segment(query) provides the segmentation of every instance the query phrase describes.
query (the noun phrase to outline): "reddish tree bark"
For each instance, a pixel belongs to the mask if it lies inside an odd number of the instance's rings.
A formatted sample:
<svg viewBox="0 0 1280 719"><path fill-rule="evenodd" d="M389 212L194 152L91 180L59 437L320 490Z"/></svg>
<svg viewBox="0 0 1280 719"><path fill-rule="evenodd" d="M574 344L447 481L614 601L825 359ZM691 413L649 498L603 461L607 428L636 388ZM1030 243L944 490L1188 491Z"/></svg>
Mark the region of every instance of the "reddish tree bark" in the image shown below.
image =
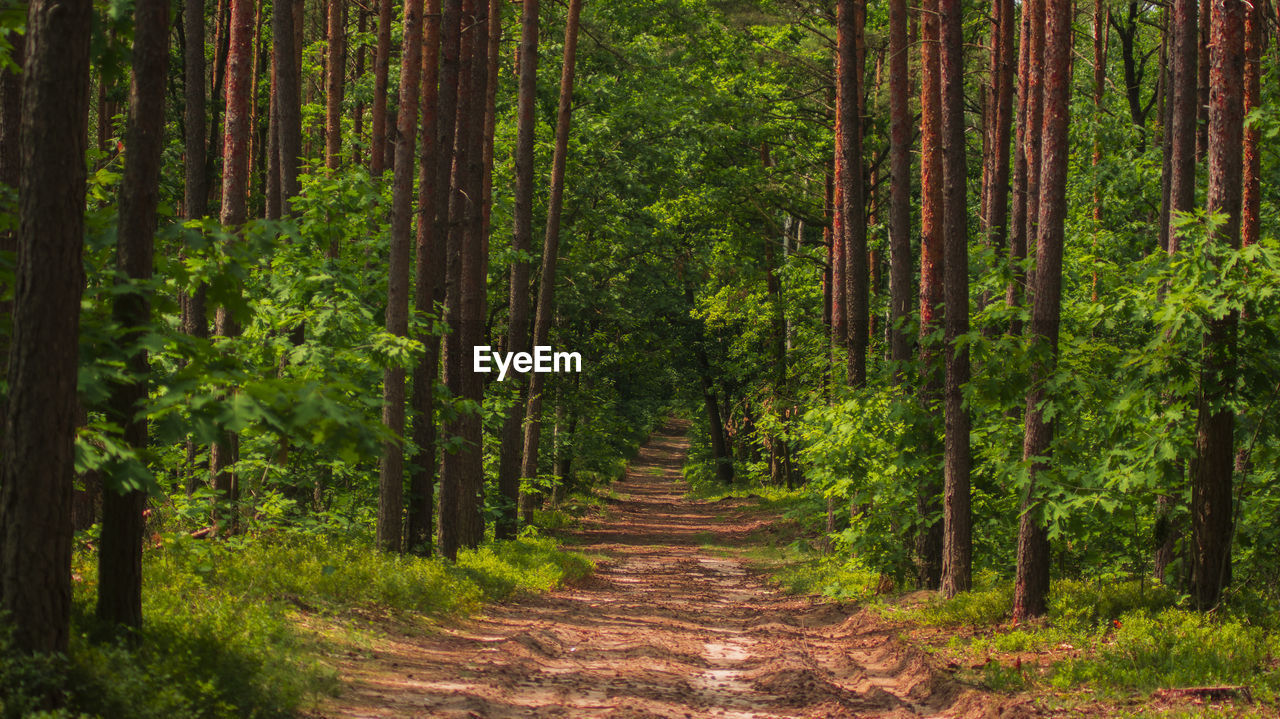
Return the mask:
<svg viewBox="0 0 1280 719"><path fill-rule="evenodd" d="M1204 358L1200 376L1192 491L1191 596L1202 611L1216 607L1224 587L1231 582L1231 545L1234 516L1232 490L1234 412L1229 404L1235 382L1237 314L1233 312L1224 317L1208 319L1204 340ZM1210 97L1208 143L1209 175L1207 211L1224 215L1225 222L1214 230L1211 240L1236 248L1240 245L1243 162L1243 106L1245 54L1245 6L1241 0L1214 0L1211 20L1210 65Z"/></svg>
<svg viewBox="0 0 1280 719"><path fill-rule="evenodd" d="M863 170L861 159L861 118L859 109L862 82L858 52L861 45L859 25L857 21L857 0L837 0L837 95L835 149L839 211L842 219L840 230L843 235L844 284L845 306L848 336L847 377L850 386L861 387L866 383L866 354L869 337L869 307L866 225Z"/></svg>
<svg viewBox="0 0 1280 719"><path fill-rule="evenodd" d="M943 327L944 264L942 226L944 207L944 188L941 125L941 97L939 57L939 25L936 0L927 0L921 11L921 196L921 268L919 298L920 308L920 351L924 374L920 384L921 401L929 408L938 401L942 382L937 333ZM918 511L924 520L915 537L920 585L936 590L940 586L943 546L943 523L935 518L941 511L942 481L930 475L919 488Z"/></svg>
<svg viewBox="0 0 1280 719"><path fill-rule="evenodd" d="M169 0L139 0L136 6L133 53L133 75L126 140L125 170L120 192L117 246L117 271L130 281L147 281L153 274L153 250L164 134L164 95L168 61ZM103 490L103 514L100 537L97 617L109 623L140 630L142 622L142 577L141 556L147 493L142 489L126 489L108 484ZM126 332L119 340L130 354L126 363L130 381L113 384L107 416L123 428L125 444L141 454L148 444L147 423L142 406L148 395L149 364L146 350L138 345L151 318L150 298L135 287L114 294L113 317Z"/></svg>
<svg viewBox="0 0 1280 719"><path fill-rule="evenodd" d="M909 320L912 295L911 277L913 265L910 237L911 141L909 94L906 0L890 0L889 76L890 92L890 198L889 219L890 255L890 359L903 364L911 357L911 339L904 325ZM898 369L899 381L906 381L906 373Z"/></svg>
<svg viewBox="0 0 1280 719"><path fill-rule="evenodd" d="M944 417L945 425L943 521L944 529L941 588L945 596L952 597L971 588L971 581L970 416L964 404L963 389L970 377L969 345L958 343L969 330L969 299L964 102L964 75L962 13L960 0L938 0L940 28L941 135L944 145L944 225L942 229L944 249L945 355Z"/></svg>
<svg viewBox="0 0 1280 719"><path fill-rule="evenodd" d="M511 266L507 350L511 352L527 352L529 348L530 282L530 264L526 255L532 248L536 90L539 0L524 0L521 12L521 37L519 51L519 89L517 113L517 141L515 152L514 224L511 247L516 254ZM504 509L495 528L497 538L513 539L518 522L519 484L523 435L522 424L527 385L523 376L512 379L520 385L516 403L508 412L503 424L499 466L499 492L510 509Z"/></svg>
<svg viewBox="0 0 1280 719"><path fill-rule="evenodd" d="M554 290L569 134L571 125L571 115L579 21L583 0L570 0L565 36L558 114L546 227L544 238L540 279L534 326L533 347L547 344L554 313ZM536 477L538 473L539 446L541 437L543 374L535 373L531 375L526 411L521 477ZM521 495L521 514L527 524L532 518L533 503L528 500L528 495Z"/></svg>
<svg viewBox="0 0 1280 719"><path fill-rule="evenodd" d="M227 228L236 229L247 220L247 195L249 174L248 149L252 43L255 0L231 0L230 13L229 46L226 74L226 107L223 149L223 173L220 221ZM234 501L238 493L237 478L230 468L238 459L238 441L232 433L211 447L210 470L214 478L214 487L223 500ZM240 333L238 325L224 305L218 308L216 316L216 331L221 337L232 337ZM234 517L230 524L233 532L236 525Z"/></svg>
<svg viewBox="0 0 1280 719"><path fill-rule="evenodd" d="M399 337L408 337L409 263L413 213L412 209L416 131L420 84L422 43L409 40L403 49L400 82L403 106L398 112L391 215L391 243L389 255L388 303L386 311L386 331ZM393 365L384 370L383 407L383 423L396 438L384 443L380 468L380 485L377 530L378 545L385 551L403 552L402 527L404 470L404 447L400 438L405 435L405 367ZM422 37L422 0L406 0L404 7L403 36L412 40Z"/></svg>
<svg viewBox="0 0 1280 719"><path fill-rule="evenodd" d="M1033 362L1025 410L1024 461L1030 464L1029 483L1023 498L1020 520L1013 616L1019 620L1044 614L1049 586L1049 551L1047 530L1039 513L1040 498L1037 485L1040 475L1047 469L1054 428L1053 421L1047 417L1042 404L1049 398L1046 387L1056 369L1060 317L1062 260L1066 206L1066 179L1069 161L1068 137L1072 67L1071 0L1044 0L1042 157L1036 263L1037 267L1030 330Z"/></svg>
<svg viewBox="0 0 1280 719"><path fill-rule="evenodd" d="M31 0L27 19L21 119L22 173L19 190L19 246L15 280L6 425L0 471L0 605L13 629L12 640L15 650L33 655L67 651L71 602L72 494L80 302L83 286L84 213L92 4L81 0Z"/></svg>
<svg viewBox="0 0 1280 719"><path fill-rule="evenodd" d="M341 163L342 143L342 115L341 110L344 92L346 64L346 13L344 0L327 0L327 27L326 98L326 167L331 170L336 170ZM405 46L417 44L409 42Z"/></svg>
<svg viewBox="0 0 1280 719"><path fill-rule="evenodd" d="M1009 152L1012 124L1012 103L1014 75L1014 36L1015 14L1012 0L996 0L997 24L993 30L992 87L990 150L983 178L988 178L985 222L990 246L1003 249L1008 241L1009 201L1009 183L1010 179Z"/></svg>

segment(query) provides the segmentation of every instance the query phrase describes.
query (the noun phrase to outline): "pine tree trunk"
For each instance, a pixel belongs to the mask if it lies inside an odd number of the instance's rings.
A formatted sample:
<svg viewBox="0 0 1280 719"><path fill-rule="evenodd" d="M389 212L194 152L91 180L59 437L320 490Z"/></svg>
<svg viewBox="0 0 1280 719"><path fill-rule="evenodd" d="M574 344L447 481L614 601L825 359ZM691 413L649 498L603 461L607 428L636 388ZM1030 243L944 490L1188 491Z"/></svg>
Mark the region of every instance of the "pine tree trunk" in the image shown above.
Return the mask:
<svg viewBox="0 0 1280 719"><path fill-rule="evenodd" d="M1197 51L1198 41L1196 0L1174 0L1172 36L1171 98L1172 102L1170 136L1170 214L1191 212L1195 202L1196 176L1196 153ZM1181 233L1171 228L1169 232L1167 248L1171 255L1178 252L1181 242Z"/></svg>
<svg viewBox="0 0 1280 719"><path fill-rule="evenodd" d="M1026 293L1026 281L1023 264L1026 258L1027 245L1026 226L1032 203L1027 191L1028 167L1027 143L1030 130L1030 85L1029 66L1032 61L1032 36L1036 31L1032 26L1033 10L1041 0L1027 0L1021 5L1020 38L1018 44L1018 98L1016 140L1013 155L1013 199L1008 256L1011 279L1006 291L1006 305L1012 309L1023 304ZM1015 318L1010 320L1009 335L1018 337L1022 332L1021 320Z"/></svg>
<svg viewBox="0 0 1280 719"><path fill-rule="evenodd" d="M558 114L546 227L544 238L538 297L534 326L533 346L547 345L554 312L554 291L559 238L574 82L577 39L582 0L570 0L565 36ZM525 417L521 477L537 477L541 428L543 375L535 372L531 377ZM526 524L532 520L533 503L526 494L521 496L521 515Z"/></svg>
<svg viewBox="0 0 1280 719"><path fill-rule="evenodd" d="M130 281L146 282L153 274L153 250L164 134L164 94L168 60L169 0L139 0L136 7L133 54L133 75L126 140L127 153L119 203L119 221L117 241L117 271ZM103 514L99 551L98 617L107 622L136 630L142 627L141 550L144 528L145 489L122 490L108 485L103 491ZM123 427L125 443L141 456L148 444L147 421L142 411L148 392L149 368L147 351L138 345L151 318L150 297L135 289L113 295L113 319L127 330L120 343L131 353L126 365L130 381L112 385L108 413L111 421Z"/></svg>
<svg viewBox="0 0 1280 719"><path fill-rule="evenodd" d="M342 143L342 106L346 65L346 41L345 4L343 0L327 0L327 34L328 32L326 75L326 167L331 170L336 170L341 163ZM418 43L406 43L406 51L408 46Z"/></svg>
<svg viewBox="0 0 1280 719"><path fill-rule="evenodd" d="M392 0L379 0L378 23L374 69L375 80L371 122L370 159L370 173L376 177L381 175L385 168L385 148L387 144L387 101L391 46Z"/></svg>
<svg viewBox="0 0 1280 719"><path fill-rule="evenodd" d="M1047 531L1040 514L1039 476L1047 469L1054 428L1052 420L1046 417L1043 404L1049 397L1046 388L1056 369L1061 299L1062 258L1065 230L1066 182L1069 160L1068 137L1072 65L1071 0L1044 0L1044 18L1041 168L1036 262L1037 266L1030 327L1033 362L1025 410L1024 461L1030 464L1030 477L1021 507L1013 615L1016 621L1044 614L1049 586L1049 549Z"/></svg>
<svg viewBox="0 0 1280 719"><path fill-rule="evenodd" d="M941 100L939 57L939 25L936 0L928 0L921 10L921 194L920 349L924 375L920 382L921 402L931 410L938 403L942 380L937 338L931 338L942 326L944 256L942 228L944 207L944 183L940 108ZM940 584L943 544L943 522L934 519L941 511L942 482L930 475L919 488L918 511L924 521L916 535L916 551L919 562L919 582L924 588L937 589ZM938 449L930 447L924 450L932 454Z"/></svg>
<svg viewBox="0 0 1280 719"><path fill-rule="evenodd" d="M1197 415L1195 454L1192 469L1192 522L1191 595L1199 609L1208 610L1217 605L1225 586L1231 582L1231 545L1234 516L1232 491L1234 454L1233 437L1235 415L1229 403L1234 390L1236 371L1235 353L1238 316L1234 311L1225 317L1208 319L1204 340L1204 363L1201 370ZM1209 180L1207 198L1207 212L1225 214L1225 222L1216 228L1211 239L1236 249L1240 245L1243 165L1243 108L1245 53L1245 4L1240 0L1214 0L1211 23L1210 64L1210 99L1208 140Z"/></svg>
<svg viewBox="0 0 1280 719"><path fill-rule="evenodd" d="M476 0L471 23L471 61L466 122L460 104L459 127L464 128L467 201L464 205L462 280L460 302L463 352L485 343L486 276L483 196L484 176L485 115L488 91L489 0ZM473 548L483 541L485 526L482 516L484 484L483 455L483 430L479 413L467 413L459 419L462 439L460 470L459 535L462 546ZM460 355L462 396L478 408L483 402L484 375L471 371L468 354Z"/></svg>
<svg viewBox="0 0 1280 719"><path fill-rule="evenodd" d="M940 26L941 136L944 143L944 226L945 364L944 536L941 588L945 596L952 597L971 588L970 416L964 404L963 389L970 379L969 345L956 344L969 330L969 297L964 98L963 28L960 0L938 0Z"/></svg>
<svg viewBox="0 0 1280 719"><path fill-rule="evenodd" d="M226 75L226 108L223 150L223 175L220 220L223 226L235 231L247 220L249 114L254 0L231 0L229 39ZM238 442L234 434L228 434L211 448L210 470L214 478L214 486L223 501L234 502L238 493L237 479L231 467L238 459ZM221 337L233 337L239 334L239 327L225 306L217 308L216 331ZM233 512L229 527L230 531L236 531L237 523Z"/></svg>
<svg viewBox="0 0 1280 719"><path fill-rule="evenodd" d="M861 158L862 141L859 102L862 92L858 49L861 44L856 5L860 0L837 0L837 92L835 150L844 265L845 308L848 336L847 379L850 386L861 387L866 383L866 354L869 337L869 303L864 179Z"/></svg>
<svg viewBox="0 0 1280 719"><path fill-rule="evenodd" d="M539 0L524 0L521 12L521 37L518 57L519 87L517 114L517 141L515 152L514 225L512 239L512 251L519 254L513 259L510 275L509 313L507 350L511 352L525 352L529 351L530 266L527 256L532 247L536 89ZM501 539L513 539L518 523L519 485L523 436L522 427L524 403L527 398L527 383L523 375L512 378L517 384L516 402L508 411L503 423L500 453L498 487L504 504L494 534Z"/></svg>
<svg viewBox="0 0 1280 719"><path fill-rule="evenodd" d="M438 254L433 253L433 259L438 257L436 296L442 308L442 316L449 327L449 332L441 343L446 387L456 397L458 393L457 370L450 372L449 367L460 351L457 341L459 316L455 299L460 272L460 252L457 229L459 178L453 171L457 150L458 106L465 89L462 79L462 0L444 0L443 13L442 58L439 109L440 132L438 179L440 191L447 190L446 201L438 207L437 238ZM441 456L440 469L438 545L445 558L455 558L458 546L458 494L456 453L448 453ZM446 426L447 434L456 434L456 421Z"/></svg>
<svg viewBox="0 0 1280 719"><path fill-rule="evenodd" d="M71 600L72 494L80 302L82 292L87 133L92 5L82 0L31 0L27 19L21 119L22 173L19 191L19 250L15 278L6 426L0 470L0 605L13 629L12 640L15 651L36 654L64 652L68 647Z"/></svg>
<svg viewBox="0 0 1280 719"><path fill-rule="evenodd" d="M911 115L908 99L909 91L906 0L890 0L889 76L890 92L890 197L889 220L890 252L890 359L897 363L897 376L900 382L907 381L903 365L911 357L911 339L904 325L909 321L911 302L913 298L911 278L913 263L910 235L911 213Z"/></svg>
<svg viewBox="0 0 1280 719"><path fill-rule="evenodd" d="M281 213L290 214L290 201L300 193L299 171L302 152L301 131L301 82L297 44L299 27L295 26L296 17L294 12L273 12L272 22L273 44L273 60L276 70L275 110L277 125L277 164L279 175L279 209ZM281 2L282 10L288 10L287 2Z"/></svg>
<svg viewBox="0 0 1280 719"><path fill-rule="evenodd" d="M993 32L992 71L991 145L984 177L988 177L985 223L989 246L995 249L1004 248L1008 242L1010 161L1009 150L1012 126L1012 93L1014 77L1014 38L1015 14L1012 0L996 0L997 24Z"/></svg>
<svg viewBox="0 0 1280 719"><path fill-rule="evenodd" d="M421 315L436 317L437 271L443 260L437 228L439 156L451 154L440 149L438 136L440 121L439 62L442 19L441 0L427 0L424 15L424 34L422 72L418 210L419 216L416 236L414 286L414 308ZM414 411L413 438L418 453L410 459L411 470L406 545L409 550L427 555L432 554L434 498L436 467L434 400L439 358L439 336L425 330L416 337L427 348L424 357L414 369L411 403Z"/></svg>
<svg viewBox="0 0 1280 719"><path fill-rule="evenodd" d="M403 106L398 112L391 215L391 243L389 255L388 303L386 311L386 331L398 337L408 337L410 237L412 231L415 165L415 146L420 85L422 43L407 41L403 49L400 82ZM384 443L380 470L377 542L384 551L403 552L402 527L404 471L404 446L401 439L405 433L405 368L397 365L384 369L383 423L396 439ZM404 7L403 36L410 39L422 38L422 0L406 0ZM331 156L339 156L336 149Z"/></svg>

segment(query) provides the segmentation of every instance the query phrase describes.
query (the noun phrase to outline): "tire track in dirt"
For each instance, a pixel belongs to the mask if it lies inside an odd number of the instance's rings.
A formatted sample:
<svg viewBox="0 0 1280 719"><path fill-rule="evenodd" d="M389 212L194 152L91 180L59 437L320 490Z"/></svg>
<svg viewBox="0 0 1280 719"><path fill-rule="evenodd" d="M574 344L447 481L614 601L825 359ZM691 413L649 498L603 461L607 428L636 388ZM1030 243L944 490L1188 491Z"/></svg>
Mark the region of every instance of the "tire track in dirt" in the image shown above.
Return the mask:
<svg viewBox="0 0 1280 719"><path fill-rule="evenodd" d="M706 543L741 545L771 519L743 509L745 500L698 503L684 499L680 472L687 446L685 425L674 421L652 436L616 489L620 496L603 518L588 519L576 533L584 551L607 556L591 579L555 593L486 608L483 616L421 636L390 636L376 647L371 658L343 662L344 693L319 709L322 717L478 717L500 719L520 717L718 717L744 719L780 717L868 717L1001 716L1000 702L954 685L932 669L922 653L899 644L892 630L870 614L781 594L734 561L699 548Z"/></svg>

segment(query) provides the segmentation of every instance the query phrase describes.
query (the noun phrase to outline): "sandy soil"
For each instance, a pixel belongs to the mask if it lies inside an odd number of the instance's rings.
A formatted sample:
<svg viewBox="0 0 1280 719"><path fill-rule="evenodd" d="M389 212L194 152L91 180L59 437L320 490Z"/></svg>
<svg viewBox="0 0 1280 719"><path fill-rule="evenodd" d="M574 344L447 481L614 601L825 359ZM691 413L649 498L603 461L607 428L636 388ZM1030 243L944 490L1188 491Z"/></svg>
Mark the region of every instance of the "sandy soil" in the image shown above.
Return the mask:
<svg viewBox="0 0 1280 719"><path fill-rule="evenodd" d="M683 425L672 424L653 436L616 489L620 496L602 517L587 520L575 534L585 551L607 557L588 581L550 594L487 608L482 616L420 636L390 634L367 654L345 660L341 670L348 688L319 709L320 717L726 717L1011 717L1028 715L1028 705L962 688L934 669L922 653L898 643L895 631L868 613L781 594L734 560L699 547L708 544L743 546L768 519L742 501L692 502L683 498L680 470L686 448Z"/></svg>

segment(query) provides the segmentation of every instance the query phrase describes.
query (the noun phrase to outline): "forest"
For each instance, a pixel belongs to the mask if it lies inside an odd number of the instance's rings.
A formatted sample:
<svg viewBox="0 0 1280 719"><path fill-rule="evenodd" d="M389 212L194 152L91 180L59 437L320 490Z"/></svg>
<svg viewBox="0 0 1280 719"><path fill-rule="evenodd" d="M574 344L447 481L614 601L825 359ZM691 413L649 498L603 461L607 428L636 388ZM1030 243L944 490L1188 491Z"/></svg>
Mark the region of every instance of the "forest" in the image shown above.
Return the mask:
<svg viewBox="0 0 1280 719"><path fill-rule="evenodd" d="M1267 717L1280 703L1280 160L1280 7L1258 0L2 0L0 33L0 716L348 716L354 660L404 622L425 634L503 606L518 617L594 582L676 597L715 574L660 580L631 546L666 547L672 561L719 567L750 594L856 607L900 630L886 643L927 654L950 685L1016 702L1026 716L1196 711ZM768 704L782 690L756 676L753 716L872 716L865 690L832 689L810 705ZM741 700L717 687L642 716L696 715ZM543 716L455 706L428 703L432 716ZM980 714L890 688L907 709ZM704 621L731 627L762 609L744 594L735 613ZM715 651L692 671L746 672ZM407 717L384 695L358 715ZM678 614L692 623L706 610L691 598ZM767 611L810 617L781 598Z"/></svg>

